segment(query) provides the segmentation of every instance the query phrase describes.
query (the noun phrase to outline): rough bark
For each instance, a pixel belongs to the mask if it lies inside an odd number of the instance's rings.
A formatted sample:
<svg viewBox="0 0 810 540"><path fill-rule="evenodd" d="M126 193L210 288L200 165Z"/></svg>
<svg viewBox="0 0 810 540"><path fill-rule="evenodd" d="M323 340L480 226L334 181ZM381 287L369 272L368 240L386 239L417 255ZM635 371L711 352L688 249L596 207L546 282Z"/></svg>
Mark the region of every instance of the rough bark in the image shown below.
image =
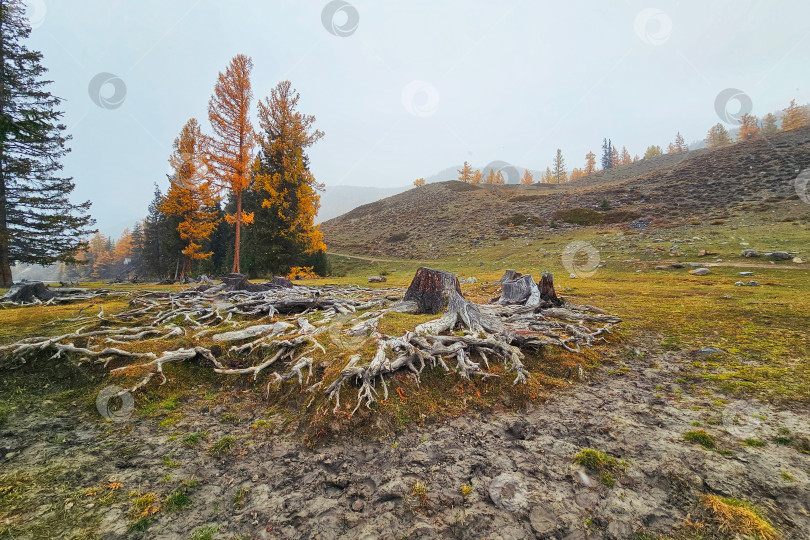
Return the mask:
<svg viewBox="0 0 810 540"><path fill-rule="evenodd" d="M555 306L560 306L564 304L563 300L557 297L554 287L553 275L548 272L543 272L540 283L539 284L540 296L542 300Z"/></svg>
<svg viewBox="0 0 810 540"><path fill-rule="evenodd" d="M457 276L451 273L424 267L419 267L404 297L403 301L415 301L419 307L419 313L438 314L445 310L449 302L451 294L462 295Z"/></svg>
<svg viewBox="0 0 810 540"><path fill-rule="evenodd" d="M24 281L13 285L0 299L0 302L9 302L21 304L29 304L52 300L57 295L53 292L41 282L37 281L29 282Z"/></svg>

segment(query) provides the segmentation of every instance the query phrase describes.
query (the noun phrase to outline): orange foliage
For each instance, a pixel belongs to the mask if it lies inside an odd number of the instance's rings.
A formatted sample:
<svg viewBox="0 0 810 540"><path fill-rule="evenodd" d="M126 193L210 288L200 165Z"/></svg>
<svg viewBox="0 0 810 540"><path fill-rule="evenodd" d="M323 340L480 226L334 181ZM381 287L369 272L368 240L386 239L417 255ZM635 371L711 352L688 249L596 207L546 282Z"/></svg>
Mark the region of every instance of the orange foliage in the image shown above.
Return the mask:
<svg viewBox="0 0 810 540"><path fill-rule="evenodd" d="M585 167L583 171L584 175L588 175L596 172L596 156L593 152L589 152L586 156L586 163Z"/></svg>
<svg viewBox="0 0 810 540"><path fill-rule="evenodd" d="M289 81L283 81L271 90L271 94L259 103L259 122L263 131L259 139L267 172L257 172L255 179L256 188L265 191L267 197L262 203L263 207L274 209L282 225L281 236L291 239L298 245L303 247L304 253L315 253L326 250L320 227L313 224L320 205L320 196L317 192L325 189L309 170L304 150L314 144L324 136L323 132L312 128L316 117L302 113L296 110L300 96ZM263 165L257 161L257 167Z"/></svg>
<svg viewBox="0 0 810 540"><path fill-rule="evenodd" d="M525 169L520 181L521 184L526 185L530 185L534 183L534 181L532 173L527 169Z"/></svg>
<svg viewBox="0 0 810 540"><path fill-rule="evenodd" d="M209 102L209 118L214 135L208 142L205 154L205 162L219 189L230 190L236 197L236 212L226 220L236 226L233 272L239 272L241 225L247 225L253 222L253 213L242 213L242 192L250 186L252 155L254 136L250 116L252 96L250 74L253 64L250 58L241 54L234 57L224 73L219 74L214 93Z"/></svg>
<svg viewBox="0 0 810 540"><path fill-rule="evenodd" d="M166 196L159 206L159 210L166 215L178 216L182 219L177 228L182 240L186 241L187 245L182 251L185 256L181 277L185 276L191 269L192 261L210 257L212 252L202 252L202 242L208 239L215 229L219 221L216 216L215 207L217 200L214 187L200 159L204 139L196 119L192 118L187 122L174 142L173 151L169 160L174 172L170 180L171 184Z"/></svg>

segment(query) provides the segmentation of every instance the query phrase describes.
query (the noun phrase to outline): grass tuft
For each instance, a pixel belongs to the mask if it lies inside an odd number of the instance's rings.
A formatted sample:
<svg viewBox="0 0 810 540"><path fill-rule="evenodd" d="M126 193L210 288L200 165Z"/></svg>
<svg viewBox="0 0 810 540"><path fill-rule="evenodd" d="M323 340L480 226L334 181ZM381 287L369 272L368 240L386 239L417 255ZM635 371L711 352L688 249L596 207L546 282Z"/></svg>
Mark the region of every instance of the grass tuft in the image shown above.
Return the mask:
<svg viewBox="0 0 810 540"><path fill-rule="evenodd" d="M732 535L752 536L759 540L777 540L780 536L758 508L748 502L736 499L719 497L714 495L702 495L700 499L701 504L708 509L721 532Z"/></svg>
<svg viewBox="0 0 810 540"><path fill-rule="evenodd" d="M684 440L701 445L702 446L707 449L712 450L716 448L716 444L714 438L703 429L686 432L683 436Z"/></svg>

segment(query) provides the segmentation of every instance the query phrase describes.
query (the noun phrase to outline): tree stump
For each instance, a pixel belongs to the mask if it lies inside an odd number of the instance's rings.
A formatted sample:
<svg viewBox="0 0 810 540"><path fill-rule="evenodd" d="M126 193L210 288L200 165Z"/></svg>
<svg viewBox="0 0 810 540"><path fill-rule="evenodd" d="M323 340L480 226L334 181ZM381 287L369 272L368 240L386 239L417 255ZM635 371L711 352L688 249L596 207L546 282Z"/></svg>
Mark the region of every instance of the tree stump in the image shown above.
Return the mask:
<svg viewBox="0 0 810 540"><path fill-rule="evenodd" d="M34 281L30 282L24 281L12 285L10 289L0 298L0 302L10 302L24 304L36 303L38 301L48 301L58 296L40 281Z"/></svg>
<svg viewBox="0 0 810 540"><path fill-rule="evenodd" d="M413 301L418 305L419 313L432 314L442 313L448 305L452 294L463 297L457 276L449 272L423 267L419 267L404 297L404 302Z"/></svg>
<svg viewBox="0 0 810 540"><path fill-rule="evenodd" d="M501 279L502 287L502 294L498 301L499 304L528 304L537 305L540 301L540 292L531 275L527 274L508 280L506 275Z"/></svg>
<svg viewBox="0 0 810 540"><path fill-rule="evenodd" d="M541 280L539 284L540 296L543 301L559 307L563 305L563 300L557 297L554 287L553 276L550 272L543 272Z"/></svg>

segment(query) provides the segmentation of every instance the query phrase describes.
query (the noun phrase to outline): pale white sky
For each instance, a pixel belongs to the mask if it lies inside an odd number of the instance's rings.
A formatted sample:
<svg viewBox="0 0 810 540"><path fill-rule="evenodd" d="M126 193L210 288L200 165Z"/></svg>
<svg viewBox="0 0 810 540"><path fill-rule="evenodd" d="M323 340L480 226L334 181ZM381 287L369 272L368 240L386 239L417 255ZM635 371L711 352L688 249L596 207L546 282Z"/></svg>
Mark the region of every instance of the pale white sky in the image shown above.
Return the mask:
<svg viewBox="0 0 810 540"><path fill-rule="evenodd" d="M640 155L650 143L665 146L679 129L688 142L703 138L709 127L719 121L714 99L726 88L737 88L750 96L755 115L783 108L792 97L803 103L810 101L810 2L800 0L571 1L353 0L330 19L349 36L332 35L321 20L324 7L341 7L322 0L29 0L35 27L28 46L43 52L55 94L63 98L73 151L64 162L66 173L76 178L76 200L90 199L102 233L116 235L146 213L155 180L165 189L171 143L187 119L195 116L207 128L207 104L217 75L235 54L244 53L254 58L253 87L256 98L264 97L277 82L288 78L301 94L301 110L317 116L317 127L327 134L310 153L312 170L320 181L333 185L400 186L466 160L479 167L497 159L531 169L545 169L560 147L570 167L582 167L586 151L598 152L604 136ZM98 73L112 73L127 85L122 104L103 109L92 101L87 87ZM114 86L102 86L102 98L113 98Z"/></svg>

